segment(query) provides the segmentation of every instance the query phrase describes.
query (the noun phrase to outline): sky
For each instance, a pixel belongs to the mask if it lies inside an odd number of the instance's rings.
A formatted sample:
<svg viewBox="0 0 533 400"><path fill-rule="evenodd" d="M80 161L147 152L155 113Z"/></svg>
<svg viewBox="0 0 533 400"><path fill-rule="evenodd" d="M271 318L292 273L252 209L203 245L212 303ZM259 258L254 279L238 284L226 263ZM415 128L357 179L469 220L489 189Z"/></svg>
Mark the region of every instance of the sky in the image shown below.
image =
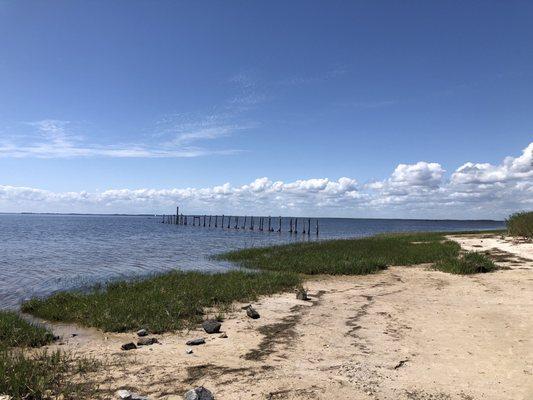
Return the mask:
<svg viewBox="0 0 533 400"><path fill-rule="evenodd" d="M0 212L171 213L179 203L185 213L265 214L295 216L500 219L515 211L533 208L533 1L288 1L52 1L0 0Z"/></svg>

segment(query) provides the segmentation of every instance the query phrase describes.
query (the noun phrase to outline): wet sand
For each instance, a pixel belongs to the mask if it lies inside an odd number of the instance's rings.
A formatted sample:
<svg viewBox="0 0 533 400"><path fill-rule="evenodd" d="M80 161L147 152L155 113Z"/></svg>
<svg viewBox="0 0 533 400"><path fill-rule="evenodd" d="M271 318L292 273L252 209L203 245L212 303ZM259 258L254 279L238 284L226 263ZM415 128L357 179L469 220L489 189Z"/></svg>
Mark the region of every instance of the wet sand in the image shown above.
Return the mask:
<svg viewBox="0 0 533 400"><path fill-rule="evenodd" d="M161 343L129 351L120 351L121 344L136 340L135 334L109 334L64 325L55 327L56 332L64 337L63 342L52 346L94 357L104 362L105 367L91 378L99 382L101 389L112 399L117 389L126 388L154 399L181 399L184 392L192 387L203 385L212 391L217 399L399 399L422 400L533 399L533 252L530 244L513 244L496 236L470 235L452 238L468 249L491 251L504 269L492 273L469 276L457 276L429 269L427 265L394 267L375 275L342 277L319 276L305 282L312 301L298 301L293 292L263 298L253 305L262 314L259 320L251 320L237 304L234 311L227 314L222 326L228 337L220 339L219 334L208 335L200 330L156 336ZM185 346L185 340L204 336L206 344L198 346Z"/></svg>

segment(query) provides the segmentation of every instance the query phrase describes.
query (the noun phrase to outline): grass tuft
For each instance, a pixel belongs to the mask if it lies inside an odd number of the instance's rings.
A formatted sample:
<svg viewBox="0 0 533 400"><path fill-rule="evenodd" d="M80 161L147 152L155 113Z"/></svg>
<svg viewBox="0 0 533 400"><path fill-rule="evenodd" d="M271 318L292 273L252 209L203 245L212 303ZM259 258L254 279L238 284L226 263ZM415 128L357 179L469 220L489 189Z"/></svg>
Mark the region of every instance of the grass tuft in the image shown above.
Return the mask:
<svg viewBox="0 0 533 400"><path fill-rule="evenodd" d="M520 236L529 238L533 238L533 211L528 212L518 212L510 215L506 221L509 236Z"/></svg>
<svg viewBox="0 0 533 400"><path fill-rule="evenodd" d="M68 399L95 398L95 386L88 380L83 378L86 374L95 370L100 366L96 361L85 359L77 359L59 351L52 352L42 351L31 355L20 349L9 349L0 347L0 394L11 396L14 400L53 399L59 398Z"/></svg>
<svg viewBox="0 0 533 400"><path fill-rule="evenodd" d="M82 325L96 327L106 331L123 332L144 328L154 333L176 330L201 321L206 308L224 309L234 301L252 301L260 295L266 295L292 289L301 283L297 274L285 272L268 272L258 273L239 271L213 274L174 271L145 279L115 282L86 292L60 292L44 299L33 299L22 304L22 310L48 320L77 323Z"/></svg>
<svg viewBox="0 0 533 400"><path fill-rule="evenodd" d="M20 317L17 313L9 311L0 311L0 347L40 347L53 341L53 334L48 329L26 321Z"/></svg>
<svg viewBox="0 0 533 400"><path fill-rule="evenodd" d="M492 272L497 269L497 268L493 261L483 254L478 252L468 252L458 258L450 258L438 261L435 265L435 269L445 272L464 275L471 274Z"/></svg>
<svg viewBox="0 0 533 400"><path fill-rule="evenodd" d="M364 238L301 243L267 247L246 249L225 253L215 258L234 262L246 268L279 271L288 271L312 275L314 274L359 275L374 273L384 269L389 265L409 265L434 262L446 258L452 258L458 255L460 247L457 243L446 239L442 233L413 233L411 234L387 234Z"/></svg>

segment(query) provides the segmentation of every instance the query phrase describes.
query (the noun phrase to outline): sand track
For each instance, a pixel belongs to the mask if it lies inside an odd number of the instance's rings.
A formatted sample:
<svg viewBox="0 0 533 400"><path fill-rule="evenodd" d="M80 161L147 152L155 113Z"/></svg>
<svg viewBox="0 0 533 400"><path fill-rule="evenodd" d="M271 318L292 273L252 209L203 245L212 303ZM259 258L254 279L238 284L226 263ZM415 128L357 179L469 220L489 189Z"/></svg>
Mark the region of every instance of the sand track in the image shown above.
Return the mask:
<svg viewBox="0 0 533 400"><path fill-rule="evenodd" d="M135 338L130 334L103 334L78 330L81 335L67 339L63 347L104 360L108 367L94 377L109 394L120 388L128 388L155 398L179 398L190 386L203 385L214 391L217 399L404 399L418 400L459 399L533 399L533 262L525 260L527 254L520 253L518 264L494 273L465 277L429 270L427 266L393 267L378 274L360 277L317 277L307 282L313 301L298 301L292 293L263 298L254 305L261 314L260 320L250 320L237 305L222 325L229 338L224 339L198 331L158 336L162 343L125 353L119 350L121 344ZM208 343L194 348L194 354L186 354L185 339L204 336ZM469 241L466 246L476 244L492 248L492 241L487 245ZM65 336L74 329L62 327Z"/></svg>

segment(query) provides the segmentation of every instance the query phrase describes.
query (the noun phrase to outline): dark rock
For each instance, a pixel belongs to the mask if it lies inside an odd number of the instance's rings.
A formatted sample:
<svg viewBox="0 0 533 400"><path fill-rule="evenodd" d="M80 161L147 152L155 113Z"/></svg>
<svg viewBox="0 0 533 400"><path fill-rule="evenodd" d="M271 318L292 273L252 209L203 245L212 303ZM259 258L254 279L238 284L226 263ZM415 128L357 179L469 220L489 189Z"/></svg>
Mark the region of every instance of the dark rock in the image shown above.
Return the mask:
<svg viewBox="0 0 533 400"><path fill-rule="evenodd" d="M158 343L158 339L151 337L153 338L142 337L137 341L137 345L140 346L144 346L151 345L157 343Z"/></svg>
<svg viewBox="0 0 533 400"><path fill-rule="evenodd" d="M129 342L122 345L121 348L123 350L129 350L136 349L137 347L133 342Z"/></svg>
<svg viewBox="0 0 533 400"><path fill-rule="evenodd" d="M136 332L137 336L142 337L146 336L148 335L148 331L145 329L141 329Z"/></svg>
<svg viewBox="0 0 533 400"><path fill-rule="evenodd" d="M190 390L185 394L184 399L187 400L214 400L214 397L212 393L207 389L202 386L194 389Z"/></svg>
<svg viewBox="0 0 533 400"><path fill-rule="evenodd" d="M205 344L205 340L202 338L195 338L197 339L193 339L186 342L186 345L193 346L198 345Z"/></svg>
<svg viewBox="0 0 533 400"><path fill-rule="evenodd" d="M211 319L212 320L207 320L202 323L202 326L206 333L211 334L218 333L220 332L221 324L219 321Z"/></svg>
<svg viewBox="0 0 533 400"><path fill-rule="evenodd" d="M246 307L246 312L248 316L249 317L253 319L257 319L261 317L260 316L258 312L250 305Z"/></svg>
<svg viewBox="0 0 533 400"><path fill-rule="evenodd" d="M299 300L307 301L311 299L308 297L307 290L301 288L297 290L296 297Z"/></svg>

